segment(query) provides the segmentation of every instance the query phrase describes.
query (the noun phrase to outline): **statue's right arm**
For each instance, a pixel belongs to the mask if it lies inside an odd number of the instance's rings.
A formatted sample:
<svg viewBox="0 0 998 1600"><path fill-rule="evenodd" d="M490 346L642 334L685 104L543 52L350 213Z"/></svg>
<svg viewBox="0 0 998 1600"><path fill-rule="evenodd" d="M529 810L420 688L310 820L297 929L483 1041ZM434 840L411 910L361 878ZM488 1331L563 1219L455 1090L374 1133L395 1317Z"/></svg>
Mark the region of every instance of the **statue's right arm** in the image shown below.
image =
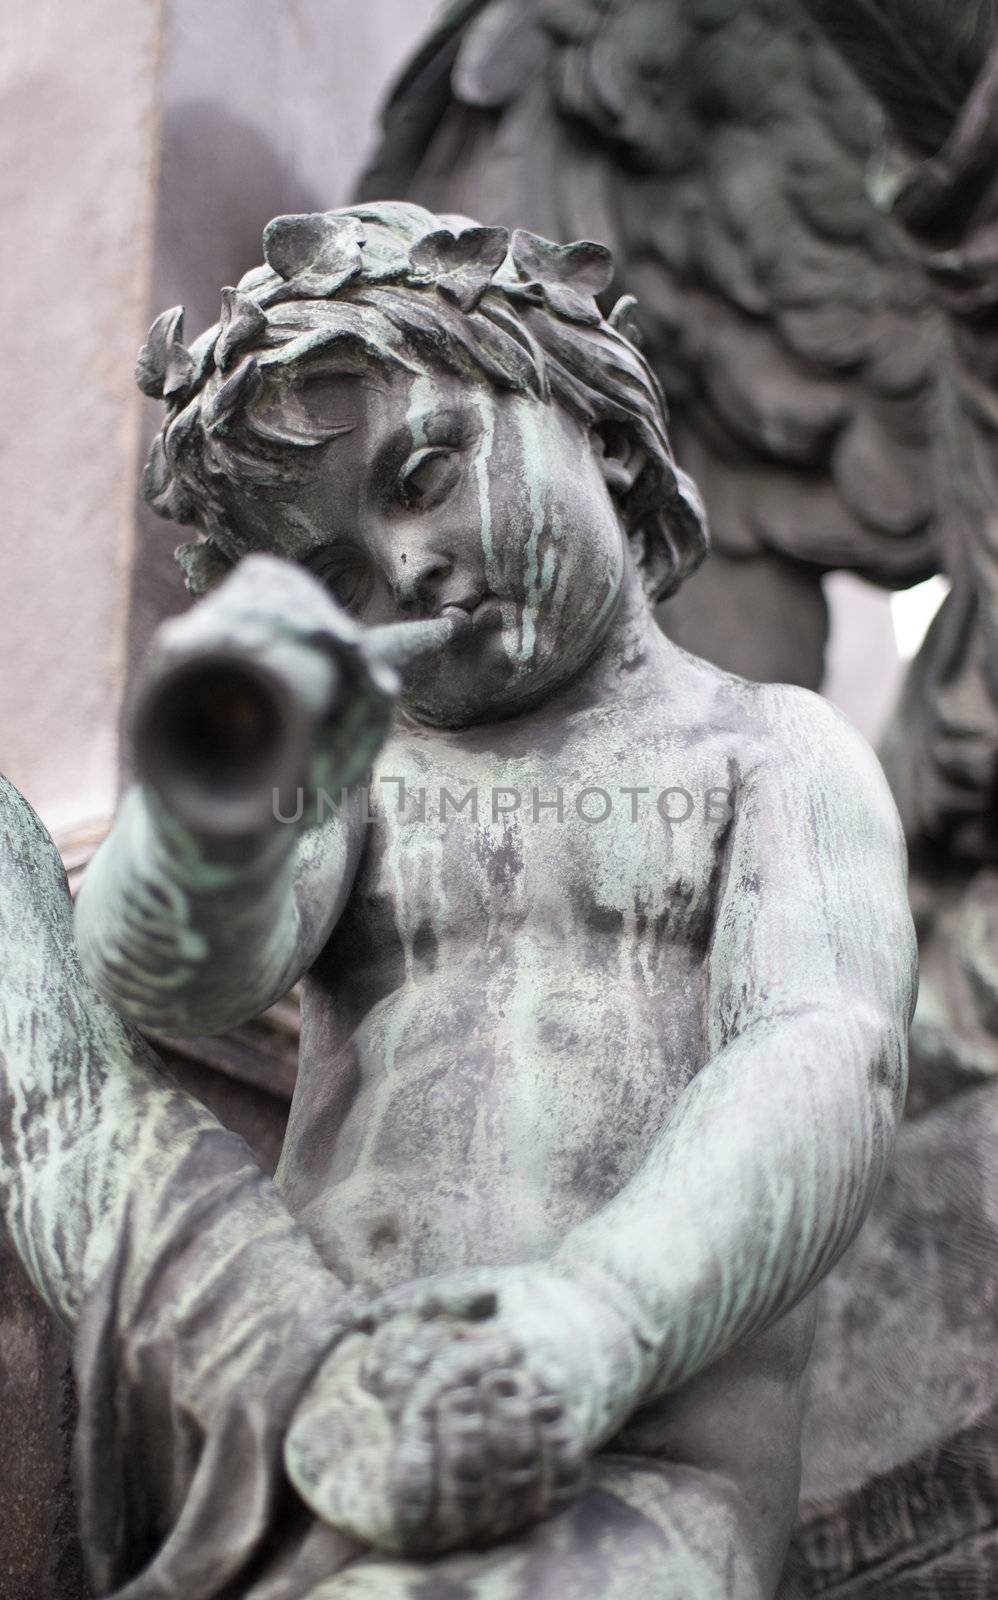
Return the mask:
<svg viewBox="0 0 998 1600"><path fill-rule="evenodd" d="M127 1020L148 1031L184 1035L221 1032L258 1014L283 995L314 962L347 900L361 855L366 818L358 788L390 726L392 698L355 645L356 630L313 577L287 562L255 555L182 617L158 630L136 714L136 758L142 780L126 793L111 833L90 864L77 898L76 931L82 964L95 987ZM272 759L275 726L292 739L294 779ZM262 676L269 686L263 709L243 692ZM289 783L298 782L297 805L286 797ZM320 796L319 822L308 826ZM233 695L232 677L243 687Z"/></svg>
<svg viewBox="0 0 998 1600"><path fill-rule="evenodd" d="M248 843L236 861L216 860L191 831L170 816L149 790L139 784L126 793L112 831L93 858L76 899L76 931L82 962L94 986L129 1020L147 1031L184 1035L221 1032L256 1015L282 996L310 967L326 941L349 895L363 844L364 820L353 804L305 832L276 820L268 833Z"/></svg>

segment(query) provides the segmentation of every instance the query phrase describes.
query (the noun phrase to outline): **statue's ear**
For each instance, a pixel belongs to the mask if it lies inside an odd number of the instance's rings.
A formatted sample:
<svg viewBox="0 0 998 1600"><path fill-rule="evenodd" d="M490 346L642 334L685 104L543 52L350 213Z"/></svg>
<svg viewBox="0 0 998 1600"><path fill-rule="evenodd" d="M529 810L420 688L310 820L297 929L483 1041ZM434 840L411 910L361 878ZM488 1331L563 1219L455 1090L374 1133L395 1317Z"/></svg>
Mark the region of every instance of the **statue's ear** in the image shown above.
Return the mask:
<svg viewBox="0 0 998 1600"><path fill-rule="evenodd" d="M602 473L611 495L622 500L633 488L647 461L647 454L630 430L620 423L610 421L594 424L592 431L593 449L600 463Z"/></svg>

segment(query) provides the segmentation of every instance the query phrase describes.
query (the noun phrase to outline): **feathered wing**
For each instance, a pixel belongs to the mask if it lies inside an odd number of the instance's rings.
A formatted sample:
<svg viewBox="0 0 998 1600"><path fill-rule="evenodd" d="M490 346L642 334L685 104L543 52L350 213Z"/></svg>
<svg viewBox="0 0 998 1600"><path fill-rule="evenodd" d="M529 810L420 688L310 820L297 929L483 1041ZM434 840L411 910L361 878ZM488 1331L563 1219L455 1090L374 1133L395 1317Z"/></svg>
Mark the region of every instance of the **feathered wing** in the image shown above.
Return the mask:
<svg viewBox="0 0 998 1600"><path fill-rule="evenodd" d="M802 5L869 88L903 138L907 148L921 156L931 156L940 148L958 117L993 40L997 12L995 0L844 0L802 0Z"/></svg>
<svg viewBox="0 0 998 1600"><path fill-rule="evenodd" d="M637 294L647 351L669 398L676 453L705 491L715 545L731 557L772 552L816 569L850 568L886 586L905 586L936 570L947 536L948 496L939 489L932 450L941 336L917 254L896 224L871 204L866 185L882 129L870 98L796 0L466 0L452 7L388 101L382 143L359 188L363 198L393 195L557 238L594 237L611 244L619 266L613 292Z"/></svg>
<svg viewBox="0 0 998 1600"><path fill-rule="evenodd" d="M946 545L946 568L952 588L909 674L901 704L885 744L885 757L910 842L961 863L963 870L998 859L995 819L998 800L998 236L998 6L991 0L802 0L805 6L881 99L903 156L895 188L895 212L908 227L945 320L952 361L946 385L939 385L936 436L957 536ZM962 941L964 959L975 942Z"/></svg>

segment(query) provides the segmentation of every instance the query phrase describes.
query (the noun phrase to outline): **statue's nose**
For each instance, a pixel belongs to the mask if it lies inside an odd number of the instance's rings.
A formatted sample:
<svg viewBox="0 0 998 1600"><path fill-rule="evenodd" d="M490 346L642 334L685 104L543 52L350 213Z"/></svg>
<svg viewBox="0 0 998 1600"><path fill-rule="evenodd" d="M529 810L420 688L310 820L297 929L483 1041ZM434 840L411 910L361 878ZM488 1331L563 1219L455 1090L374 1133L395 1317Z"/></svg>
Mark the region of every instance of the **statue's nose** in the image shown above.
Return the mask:
<svg viewBox="0 0 998 1600"><path fill-rule="evenodd" d="M400 544L391 553L386 563L386 575L391 592L400 610L406 612L422 611L430 607L440 586L453 570L453 561L441 552Z"/></svg>

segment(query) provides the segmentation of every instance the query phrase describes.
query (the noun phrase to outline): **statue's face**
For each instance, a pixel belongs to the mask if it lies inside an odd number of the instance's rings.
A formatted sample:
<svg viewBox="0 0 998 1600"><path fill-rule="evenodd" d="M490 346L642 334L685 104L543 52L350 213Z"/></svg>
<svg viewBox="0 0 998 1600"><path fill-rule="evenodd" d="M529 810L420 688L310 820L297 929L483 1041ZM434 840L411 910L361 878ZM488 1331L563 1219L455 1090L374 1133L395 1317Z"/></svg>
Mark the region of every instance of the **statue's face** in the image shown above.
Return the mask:
<svg viewBox="0 0 998 1600"><path fill-rule="evenodd" d="M602 455L591 434L558 406L448 376L369 372L347 375L316 365L302 372L292 392L271 391L260 401L265 415L305 408L314 424L343 429L329 442L307 450L294 449L288 484L236 496L231 513L256 546L299 561L315 572L358 620L369 625L435 616L455 607L471 613L472 626L411 675L404 702L418 717L453 726L507 715L534 703L571 678L595 652L615 612L625 570L624 535L605 481Z"/></svg>

